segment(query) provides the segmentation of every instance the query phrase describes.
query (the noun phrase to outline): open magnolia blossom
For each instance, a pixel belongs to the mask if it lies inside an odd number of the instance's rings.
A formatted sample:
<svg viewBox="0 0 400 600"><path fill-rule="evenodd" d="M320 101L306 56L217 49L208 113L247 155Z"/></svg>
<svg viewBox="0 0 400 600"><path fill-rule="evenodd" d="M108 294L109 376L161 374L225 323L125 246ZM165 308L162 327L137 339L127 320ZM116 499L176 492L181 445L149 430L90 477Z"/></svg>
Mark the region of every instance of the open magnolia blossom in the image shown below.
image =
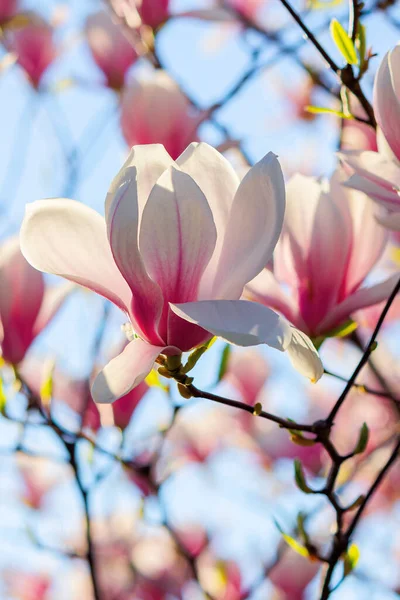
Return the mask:
<svg viewBox="0 0 400 600"><path fill-rule="evenodd" d="M389 52L385 56L379 67L375 77L373 102L376 119L379 126L377 139L378 147L378 152L368 151L349 151L339 153L340 158L353 173L344 185L365 192L383 208L383 213L377 216L378 220L387 227L394 230L400 230L400 44Z"/></svg>
<svg viewBox="0 0 400 600"><path fill-rule="evenodd" d="M45 288L44 278L42 273L33 268L25 259L21 253L18 236L9 239L0 246L0 353L5 361L15 365L20 363L34 340L53 317L68 294L72 291L73 285L68 283L60 286Z"/></svg>
<svg viewBox="0 0 400 600"><path fill-rule="evenodd" d="M312 177L295 175L287 185L287 206L283 231L274 255L274 270L264 269L246 288L246 297L256 300L279 311L297 327L314 338L327 335L345 323L359 309L376 304L389 296L397 281L397 275L393 275L381 283L367 287L362 287L363 282L383 253L387 240L387 233L374 219L374 206L368 196L346 188L341 183L347 178L344 172L338 168L329 182L320 182ZM281 283L288 288L289 293L285 293Z"/></svg>
<svg viewBox="0 0 400 600"><path fill-rule="evenodd" d="M40 200L28 206L21 232L21 248L26 258L38 269L59 275L85 286L106 297L125 312L138 336L98 374L93 384L92 395L96 402L111 402L126 394L145 378L160 354L179 355L205 342L214 334L234 344L247 346L265 343L282 351L288 349L295 365L314 380L323 373L320 360L310 341L274 312L260 304L239 299L245 284L256 276L270 259L281 230L285 206L285 190L281 168L275 155L269 153L249 171L241 183L227 160L213 148L203 143L194 143L174 162L162 145L137 146L133 148L127 160L112 183L105 201L105 219L83 204L67 199Z"/></svg>

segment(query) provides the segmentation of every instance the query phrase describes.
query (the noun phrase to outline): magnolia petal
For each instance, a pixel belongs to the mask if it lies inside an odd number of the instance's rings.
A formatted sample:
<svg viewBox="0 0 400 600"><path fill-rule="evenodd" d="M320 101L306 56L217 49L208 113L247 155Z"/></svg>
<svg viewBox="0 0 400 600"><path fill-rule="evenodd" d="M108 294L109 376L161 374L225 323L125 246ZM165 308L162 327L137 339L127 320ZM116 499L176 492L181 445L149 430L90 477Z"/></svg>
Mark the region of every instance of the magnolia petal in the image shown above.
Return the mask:
<svg viewBox="0 0 400 600"><path fill-rule="evenodd" d="M25 217L21 228L20 239L22 253L31 265L41 271L58 275L84 286L104 296L125 311L129 310L132 294L114 262L107 239L104 219L92 209L76 201L65 199L39 200L27 205Z"/></svg>
<svg viewBox="0 0 400 600"><path fill-rule="evenodd" d="M48 288L45 289L42 303L34 325L34 336L38 335L47 325L53 318L67 297L76 287L72 282L66 282L65 284Z"/></svg>
<svg viewBox="0 0 400 600"><path fill-rule="evenodd" d="M108 236L111 249L115 262L130 288L133 295L131 313L135 322L135 326L143 336L156 343L163 343L157 329L163 306L163 300L160 288L149 276L145 268L138 246L138 230L140 215L147 201L150 191L159 175L167 168L168 156L160 145L145 147L141 146L134 148L128 160L112 183L106 201L106 219Z"/></svg>
<svg viewBox="0 0 400 600"><path fill-rule="evenodd" d="M256 276L270 260L281 231L285 208L285 189L282 171L276 156L272 153L268 153L265 157L250 169L240 184L234 199L227 225L213 289L213 296L220 298L237 298L241 295L244 285Z"/></svg>
<svg viewBox="0 0 400 600"><path fill-rule="evenodd" d="M165 347L161 347L153 346L138 338L135 339L126 346L122 353L110 361L99 373L95 379L91 389L92 396L95 401L100 404L113 402L129 393L131 390L142 382L150 372L158 355L164 351Z"/></svg>
<svg viewBox="0 0 400 600"><path fill-rule="evenodd" d="M322 334L327 332L340 325L344 322L355 312L360 309L377 304L387 298L393 290L399 278L399 273L390 277L382 282L375 285L357 290L355 293L349 296L341 303L334 308L329 315L320 325L318 333Z"/></svg>
<svg viewBox="0 0 400 600"><path fill-rule="evenodd" d="M400 78L399 74L400 62L400 45L396 45L394 49L387 53L381 63L376 73L374 87L374 107L377 121L390 147L396 156L400 159Z"/></svg>
<svg viewBox="0 0 400 600"><path fill-rule="evenodd" d="M216 300L193 302L176 305L170 304L172 311L182 318L201 327L213 334L220 337L228 342L241 346L251 346L265 343L281 351L286 350L291 338L291 332L289 324L272 310L258 303L242 300Z"/></svg>
<svg viewBox="0 0 400 600"><path fill-rule="evenodd" d="M204 194L192 178L175 167L170 167L159 179L153 189L144 210L139 241L141 254L148 273L159 285L165 298L172 302L187 302L196 298L200 279L210 259L216 243L216 230L211 210Z"/></svg>
<svg viewBox="0 0 400 600"><path fill-rule="evenodd" d="M245 286L243 297L263 304L281 313L292 323L297 322L301 318L298 313L298 310L292 298L286 294L272 272L266 268Z"/></svg>
<svg viewBox="0 0 400 600"><path fill-rule="evenodd" d="M309 337L304 333L296 328L292 327L292 337L286 351L292 364L297 371L308 378L313 382L317 381L322 377L324 370L321 360L315 347Z"/></svg>
<svg viewBox="0 0 400 600"><path fill-rule="evenodd" d="M215 277L215 272L220 255L225 232L232 204L240 182L239 178L231 165L220 152L205 143L192 143L177 160L180 169L192 177L206 197L212 212L217 233L217 237L214 252L202 278L199 296L206 298L210 291Z"/></svg>

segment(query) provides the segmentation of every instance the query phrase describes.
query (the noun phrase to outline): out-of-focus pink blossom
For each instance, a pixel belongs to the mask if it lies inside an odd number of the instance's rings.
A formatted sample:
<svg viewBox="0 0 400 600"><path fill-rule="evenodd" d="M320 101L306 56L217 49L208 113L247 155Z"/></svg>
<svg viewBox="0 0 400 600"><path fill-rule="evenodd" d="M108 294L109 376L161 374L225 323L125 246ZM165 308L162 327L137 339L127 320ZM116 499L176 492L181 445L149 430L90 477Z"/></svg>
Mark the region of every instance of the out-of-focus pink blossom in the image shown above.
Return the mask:
<svg viewBox="0 0 400 600"><path fill-rule="evenodd" d="M362 122L354 120L344 120L343 124L342 143L342 150L371 151L376 152L378 149L376 135L373 128Z"/></svg>
<svg viewBox="0 0 400 600"><path fill-rule="evenodd" d="M173 159L177 158L185 149L189 143L198 140L197 129L204 116L192 107L186 96L182 92L177 84L165 71L156 70L150 78L136 78L124 89L121 100L121 128L126 141L129 147L139 144L148 144L161 143Z"/></svg>
<svg viewBox="0 0 400 600"><path fill-rule="evenodd" d="M111 0L111 4L117 15L125 21L131 27L138 27L143 24L155 29L165 21L169 15L169 0Z"/></svg>
<svg viewBox="0 0 400 600"><path fill-rule="evenodd" d="M58 369L52 374L52 402L63 402L82 418L82 426L96 431L102 426L102 417L101 412L103 408L95 404L91 396L89 381L85 379L77 380L71 378ZM107 424L113 424L123 430L127 427L134 411L148 389L147 384L143 381L126 395L112 405L112 422L107 418ZM34 393L39 397L46 374L36 359L28 359L22 363L20 371L24 379Z"/></svg>
<svg viewBox="0 0 400 600"><path fill-rule="evenodd" d="M285 193L282 173L276 157L270 153L252 167L241 182L226 159L208 144L191 144L175 163L162 145L136 146L112 183L105 204L105 218L81 203L64 199L42 200L29 205L21 231L22 250L35 267L79 283L106 297L126 313L134 329L139 335L97 375L92 388L93 399L101 403L111 402L125 395L146 378L159 354L177 357L216 335L234 344L247 346L265 343L282 351L287 350L295 367L311 378L319 379L323 370L317 353L308 339L275 313L260 304L239 299L245 286L270 260L282 226L285 202Z"/></svg>
<svg viewBox="0 0 400 600"><path fill-rule="evenodd" d="M17 55L17 61L24 70L28 77L34 87L38 87L44 73L57 56L57 50L53 38L53 29L50 24L36 14L29 14L29 23L19 28L7 29L4 38L4 43L8 51L13 52Z"/></svg>
<svg viewBox="0 0 400 600"><path fill-rule="evenodd" d="M364 281L383 253L387 240L387 234L374 218L374 205L366 196L346 188L341 184L347 176L339 169L329 182L320 182L313 178L299 175L292 178L288 185L287 209L283 231L274 256L274 272L266 269L246 287L248 296L278 310L300 329L313 337L324 336L343 324L359 309L379 303L388 296L394 287L397 278L393 275L381 283L363 288ZM290 295L286 293L280 283L284 284L290 291Z"/></svg>
<svg viewBox="0 0 400 600"><path fill-rule="evenodd" d="M114 22L108 13L104 11L100 11L89 16L86 23L86 34L88 43L94 59L96 63L103 72L108 86L114 89L119 90L123 87L127 71L136 60L138 56L131 44L124 35L120 26Z"/></svg>
<svg viewBox="0 0 400 600"><path fill-rule="evenodd" d="M243 401L252 406L257 402L257 399L269 375L269 370L268 365L264 357L257 350L249 349L244 352L234 352L230 354L224 379L226 381L238 390Z"/></svg>
<svg viewBox="0 0 400 600"><path fill-rule="evenodd" d="M19 0L0 0L0 24L4 24L9 20L17 13L18 5Z"/></svg>
<svg viewBox="0 0 400 600"><path fill-rule="evenodd" d="M210 593L212 597L221 600L240 600L242 593L242 579L240 570L237 564L230 560L217 560L208 552L204 552L199 559L199 579L203 589Z"/></svg>
<svg viewBox="0 0 400 600"><path fill-rule="evenodd" d="M56 465L46 459L39 457L33 457L25 455L17 455L17 465L22 482L21 501L34 510L40 510L44 508L48 492L49 492L62 481L69 477L70 473L68 467L60 464Z"/></svg>
<svg viewBox="0 0 400 600"><path fill-rule="evenodd" d="M47 600L50 596L51 581L49 576L43 574L12 570L5 570L2 574L2 580L6 587L7 592L6 593L11 598L15 598L19 600Z"/></svg>
<svg viewBox="0 0 400 600"><path fill-rule="evenodd" d="M265 4L265 0L227 0L226 5L236 11L240 15L246 19L250 21L256 21L260 10Z"/></svg>
<svg viewBox="0 0 400 600"><path fill-rule="evenodd" d="M352 151L340 153L340 157L353 172L346 185L355 189L363 191L383 207L384 212L379 218L381 223L393 230L400 230L400 100L400 45L398 45L386 54L376 73L374 88L374 97L373 104L377 122L379 126L378 137L378 146L379 152L365 151Z"/></svg>
<svg viewBox="0 0 400 600"><path fill-rule="evenodd" d="M4 360L15 365L22 360L34 340L52 319L67 295L73 289L71 284L49 288L45 288L43 274L32 267L21 254L18 238L12 237L0 246L0 348Z"/></svg>
<svg viewBox="0 0 400 600"><path fill-rule="evenodd" d="M273 568L269 574L270 581L280 590L285 593L284 600L301 600L305 597L304 592L307 586L316 574L321 564L304 557L288 548L277 564Z"/></svg>

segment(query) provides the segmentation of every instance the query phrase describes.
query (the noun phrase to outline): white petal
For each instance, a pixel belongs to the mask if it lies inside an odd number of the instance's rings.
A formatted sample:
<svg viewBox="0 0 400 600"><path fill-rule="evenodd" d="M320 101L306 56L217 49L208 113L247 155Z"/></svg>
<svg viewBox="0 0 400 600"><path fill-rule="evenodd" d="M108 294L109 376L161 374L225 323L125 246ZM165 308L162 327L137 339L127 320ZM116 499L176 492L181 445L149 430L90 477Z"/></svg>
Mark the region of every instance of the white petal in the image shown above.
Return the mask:
<svg viewBox="0 0 400 600"><path fill-rule="evenodd" d="M213 296L220 298L237 298L241 295L244 285L256 276L270 260L281 231L285 208L285 189L282 171L275 154L269 153L248 172L240 184L233 202L227 226L213 290Z"/></svg>
<svg viewBox="0 0 400 600"><path fill-rule="evenodd" d="M301 331L293 327L292 328L292 338L290 343L286 350L293 365L298 372L307 377L313 382L317 381L322 377L324 370L322 363L317 351L309 337Z"/></svg>
<svg viewBox="0 0 400 600"><path fill-rule="evenodd" d="M126 346L123 352L109 362L95 378L91 391L93 399L98 403L111 403L127 394L142 381L150 372L158 355L163 352L164 347L153 346L140 339L135 339Z"/></svg>
<svg viewBox="0 0 400 600"><path fill-rule="evenodd" d="M287 321L268 308L258 303L242 300L214 300L185 303L176 305L170 304L171 309L181 318L198 325L213 334L231 343L241 346L251 346L265 343L281 351L285 350L291 339L290 327Z"/></svg>
<svg viewBox="0 0 400 600"><path fill-rule="evenodd" d="M100 215L90 208L76 201L65 199L39 200L27 205L25 217L20 232L21 251L30 264L40 271L58 275L87 287L109 299L123 310L128 311L131 301L132 293L113 260L106 233L105 221Z"/></svg>

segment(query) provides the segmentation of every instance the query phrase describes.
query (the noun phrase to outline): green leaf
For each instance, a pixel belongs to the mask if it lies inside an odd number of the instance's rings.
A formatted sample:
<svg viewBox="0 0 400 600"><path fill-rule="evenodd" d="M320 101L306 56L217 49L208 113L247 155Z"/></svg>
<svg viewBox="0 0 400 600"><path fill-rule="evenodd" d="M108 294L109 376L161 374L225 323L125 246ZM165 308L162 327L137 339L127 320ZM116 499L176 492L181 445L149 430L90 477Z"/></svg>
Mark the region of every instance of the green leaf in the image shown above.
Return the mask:
<svg viewBox="0 0 400 600"><path fill-rule="evenodd" d="M40 389L40 398L44 407L48 407L51 401L53 393L53 384L55 365L55 361L51 360L45 365L44 374Z"/></svg>
<svg viewBox="0 0 400 600"><path fill-rule="evenodd" d="M367 446L369 437L369 429L366 423L364 422L361 428L358 441L355 448L353 452L356 456L356 454L360 454L364 452Z"/></svg>
<svg viewBox="0 0 400 600"><path fill-rule="evenodd" d="M150 387L157 387L163 390L164 391L168 392L168 386L162 383L160 379L159 371L155 369L151 369L153 370L149 373L145 379L145 383Z"/></svg>
<svg viewBox="0 0 400 600"><path fill-rule="evenodd" d="M275 524L285 542L297 553L306 558L310 556L310 554L307 548L299 543L296 539L289 535L284 532L277 521L275 519L274 522Z"/></svg>
<svg viewBox="0 0 400 600"><path fill-rule="evenodd" d="M188 373L196 365L198 361L205 352L213 345L217 338L213 336L209 341L202 345L194 349L192 353L189 356L187 362L181 370L184 373Z"/></svg>
<svg viewBox="0 0 400 600"><path fill-rule="evenodd" d="M357 65L359 62L357 55L357 53L351 38L341 24L335 19L333 19L330 25L330 29L331 35L340 53L341 53L347 64L353 65Z"/></svg>
<svg viewBox="0 0 400 600"><path fill-rule="evenodd" d="M253 415L255 416L259 416L261 414L262 410L262 404L258 402L254 405L253 411Z"/></svg>
<svg viewBox="0 0 400 600"><path fill-rule="evenodd" d="M367 48L366 45L366 27L359 22L358 24L356 42L355 44L358 52L361 69L363 67L365 60Z"/></svg>
<svg viewBox="0 0 400 600"><path fill-rule="evenodd" d="M308 105L303 109L307 112L314 114L326 114L333 115L340 118L349 120L354 119L353 115L345 113L341 111L324 107L320 107L309 105Z"/></svg>
<svg viewBox="0 0 400 600"><path fill-rule="evenodd" d="M355 568L358 562L360 556L360 552L358 546L353 543L348 549L344 559L344 577L350 574Z"/></svg>
<svg viewBox="0 0 400 600"><path fill-rule="evenodd" d="M231 353L231 346L228 344L226 344L222 353L221 360L220 364L217 378L217 382L221 381L221 380L224 376L227 370L229 358Z"/></svg>
<svg viewBox="0 0 400 600"><path fill-rule="evenodd" d="M7 400L4 390L3 381L1 377L0 378L0 413L4 415L5 413L5 411Z"/></svg>
<svg viewBox="0 0 400 600"><path fill-rule="evenodd" d="M307 494L312 493L313 493L313 491L307 484L303 469L302 463L299 459L295 459L294 462L295 481L300 490Z"/></svg>

